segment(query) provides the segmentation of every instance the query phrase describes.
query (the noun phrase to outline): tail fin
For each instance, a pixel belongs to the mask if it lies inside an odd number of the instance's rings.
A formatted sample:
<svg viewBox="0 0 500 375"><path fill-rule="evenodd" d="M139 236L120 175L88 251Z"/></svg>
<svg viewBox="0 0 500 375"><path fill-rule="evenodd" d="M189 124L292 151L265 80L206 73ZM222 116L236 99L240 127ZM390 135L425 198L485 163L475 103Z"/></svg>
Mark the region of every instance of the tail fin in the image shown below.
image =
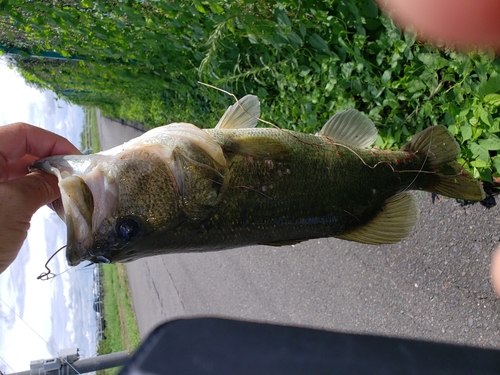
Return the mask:
<svg viewBox="0 0 500 375"><path fill-rule="evenodd" d="M401 148L402 151L407 151L415 154L424 155L426 159L426 169L436 173L431 180L431 182L424 190L436 193L453 198L467 200L479 201L485 198L485 194L481 183L477 180L456 161L460 153L460 147L453 137L444 126L433 126L414 136L412 140Z"/></svg>

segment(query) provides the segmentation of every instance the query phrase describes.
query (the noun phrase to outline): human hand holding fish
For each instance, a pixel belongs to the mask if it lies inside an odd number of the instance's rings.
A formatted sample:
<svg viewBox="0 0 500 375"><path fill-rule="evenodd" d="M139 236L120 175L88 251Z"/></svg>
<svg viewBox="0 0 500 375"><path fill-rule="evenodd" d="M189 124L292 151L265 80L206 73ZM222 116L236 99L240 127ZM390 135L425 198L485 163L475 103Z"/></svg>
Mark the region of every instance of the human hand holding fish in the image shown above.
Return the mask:
<svg viewBox="0 0 500 375"><path fill-rule="evenodd" d="M26 237L32 215L42 206L50 203L58 198L60 194L56 178L48 174L37 172L28 174L28 166L39 158L53 155L70 154L76 154L80 153L77 148L64 138L41 128L22 123L15 123L0 127L0 269L1 274L15 259Z"/></svg>

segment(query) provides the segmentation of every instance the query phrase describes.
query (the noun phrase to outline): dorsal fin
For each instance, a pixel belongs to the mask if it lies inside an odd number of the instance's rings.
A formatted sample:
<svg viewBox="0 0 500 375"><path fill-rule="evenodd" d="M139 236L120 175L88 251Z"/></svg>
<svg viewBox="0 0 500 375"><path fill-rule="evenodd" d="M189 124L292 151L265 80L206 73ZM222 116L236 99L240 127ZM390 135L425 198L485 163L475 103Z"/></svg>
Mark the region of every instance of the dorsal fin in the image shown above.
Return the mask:
<svg viewBox="0 0 500 375"><path fill-rule="evenodd" d="M377 130L371 120L360 112L354 109L349 109L336 114L329 119L317 135L325 136L340 143L360 148L365 148L373 144L377 136Z"/></svg>
<svg viewBox="0 0 500 375"><path fill-rule="evenodd" d="M219 121L215 128L220 129L233 129L252 128L256 126L258 122L258 118L260 117L260 103L257 96L253 95L246 95L236 103L228 107L228 108Z"/></svg>
<svg viewBox="0 0 500 375"><path fill-rule="evenodd" d="M387 199L381 212L367 224L341 235L335 237L347 240L370 244L385 244L396 243L407 237L411 232L418 219L419 213L415 198L410 193L402 193Z"/></svg>

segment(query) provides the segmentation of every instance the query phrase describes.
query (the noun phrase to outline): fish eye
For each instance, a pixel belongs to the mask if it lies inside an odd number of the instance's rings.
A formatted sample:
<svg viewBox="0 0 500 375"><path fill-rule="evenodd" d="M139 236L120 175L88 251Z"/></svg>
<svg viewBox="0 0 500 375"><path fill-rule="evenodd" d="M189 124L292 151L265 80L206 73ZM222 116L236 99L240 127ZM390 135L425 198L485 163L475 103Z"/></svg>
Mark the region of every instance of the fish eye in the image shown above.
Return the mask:
<svg viewBox="0 0 500 375"><path fill-rule="evenodd" d="M117 235L126 240L130 240L136 236L140 231L140 224L134 219L130 217L125 217L118 220L116 226Z"/></svg>

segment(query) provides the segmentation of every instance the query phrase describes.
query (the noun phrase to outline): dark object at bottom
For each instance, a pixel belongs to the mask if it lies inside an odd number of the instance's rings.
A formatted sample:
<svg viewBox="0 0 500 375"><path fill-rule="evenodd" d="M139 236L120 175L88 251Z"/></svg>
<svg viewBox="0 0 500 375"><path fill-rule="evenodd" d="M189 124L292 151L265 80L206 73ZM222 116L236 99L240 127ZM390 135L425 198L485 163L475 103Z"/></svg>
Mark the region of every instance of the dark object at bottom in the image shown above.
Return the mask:
<svg viewBox="0 0 500 375"><path fill-rule="evenodd" d="M278 375L305 374L355 374L359 375L394 374L451 374L455 375L490 374L500 374L500 351L496 350L421 341L355 334L338 333L313 329L210 318L199 318L168 322L155 329L140 347L120 373L121 375L144 374L174 374L178 375L217 374L261 375L268 374Z"/></svg>

